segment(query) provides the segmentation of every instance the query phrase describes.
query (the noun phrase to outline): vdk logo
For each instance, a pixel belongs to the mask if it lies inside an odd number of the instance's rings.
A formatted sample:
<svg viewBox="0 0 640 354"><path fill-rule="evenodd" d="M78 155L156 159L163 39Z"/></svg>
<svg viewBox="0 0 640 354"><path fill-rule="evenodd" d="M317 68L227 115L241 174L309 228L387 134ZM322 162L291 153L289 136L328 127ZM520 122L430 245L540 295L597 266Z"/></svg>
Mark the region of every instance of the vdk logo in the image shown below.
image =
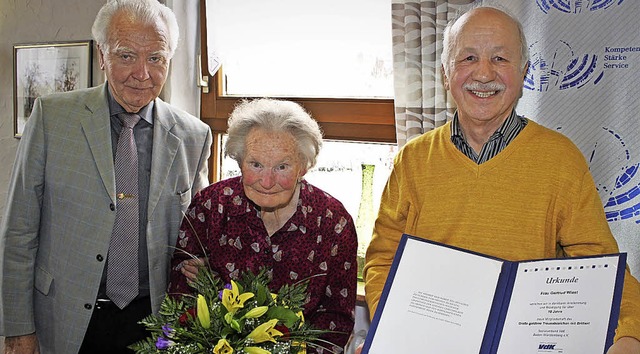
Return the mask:
<svg viewBox="0 0 640 354"><path fill-rule="evenodd" d="M529 48L531 54L529 68L524 80L524 88L533 91L546 92L553 88L560 90L575 89L580 88L590 83L597 84L602 79L604 72L599 68L598 61L598 56L594 54L576 54L571 47L566 41L559 40L556 46L547 52L538 47L538 42L533 43Z"/></svg>
<svg viewBox="0 0 640 354"><path fill-rule="evenodd" d="M563 353L563 350L560 348L556 348L557 344L558 343L547 342L543 342L538 344L538 348L537 352L540 353Z"/></svg>
<svg viewBox="0 0 640 354"><path fill-rule="evenodd" d="M585 11L591 11L589 12L604 10L621 4L624 0L568 0L564 1L550 0L536 0L537 5L544 13L548 13L551 11L559 11L565 13L573 13L577 14Z"/></svg>

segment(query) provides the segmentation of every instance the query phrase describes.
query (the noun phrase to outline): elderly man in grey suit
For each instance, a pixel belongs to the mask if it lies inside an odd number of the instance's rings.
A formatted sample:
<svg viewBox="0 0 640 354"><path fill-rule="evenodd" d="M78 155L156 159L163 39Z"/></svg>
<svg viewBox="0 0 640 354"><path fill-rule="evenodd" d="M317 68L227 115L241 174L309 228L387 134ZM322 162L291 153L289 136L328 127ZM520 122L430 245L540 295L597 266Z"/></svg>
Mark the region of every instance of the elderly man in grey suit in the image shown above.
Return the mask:
<svg viewBox="0 0 640 354"><path fill-rule="evenodd" d="M208 161L212 138L210 129L198 119L163 102L158 96L166 80L170 60L177 46L179 33L174 13L156 0L119 0L106 3L98 14L93 27L101 67L106 73L107 83L99 87L48 96L36 101L20 142L11 181L6 212L0 232L0 335L6 336L5 353L125 353L127 346L147 335L137 321L157 310L165 294L170 259L184 212L193 194L208 184Z"/></svg>

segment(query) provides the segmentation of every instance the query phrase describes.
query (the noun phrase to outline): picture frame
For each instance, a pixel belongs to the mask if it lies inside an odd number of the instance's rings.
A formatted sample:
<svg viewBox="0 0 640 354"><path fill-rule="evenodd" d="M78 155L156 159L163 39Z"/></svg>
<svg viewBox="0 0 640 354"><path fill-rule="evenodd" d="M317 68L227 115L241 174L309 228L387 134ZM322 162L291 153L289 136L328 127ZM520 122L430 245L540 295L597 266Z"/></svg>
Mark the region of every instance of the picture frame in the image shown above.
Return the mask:
<svg viewBox="0 0 640 354"><path fill-rule="evenodd" d="M92 40L46 43L17 44L13 46L14 62L14 137L20 138L27 120L30 115L36 98L51 93L68 91L90 87L92 83Z"/></svg>

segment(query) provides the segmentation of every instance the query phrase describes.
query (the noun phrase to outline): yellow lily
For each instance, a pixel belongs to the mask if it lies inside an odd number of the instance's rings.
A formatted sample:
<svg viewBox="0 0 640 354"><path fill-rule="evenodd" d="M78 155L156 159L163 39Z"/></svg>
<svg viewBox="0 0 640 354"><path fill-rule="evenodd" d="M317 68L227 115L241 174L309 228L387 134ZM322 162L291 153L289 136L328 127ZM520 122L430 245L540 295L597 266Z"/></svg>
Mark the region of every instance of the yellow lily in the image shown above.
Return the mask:
<svg viewBox="0 0 640 354"><path fill-rule="evenodd" d="M271 354L271 352L267 350L257 347L245 347L244 350L247 354Z"/></svg>
<svg viewBox="0 0 640 354"><path fill-rule="evenodd" d="M297 347L298 347L298 349L297 354L306 354L306 342L304 342L292 341L292 346Z"/></svg>
<svg viewBox="0 0 640 354"><path fill-rule="evenodd" d="M222 293L222 304L224 305L228 312L233 313L240 309L244 307L244 303L250 298L254 297L254 294L249 292L241 294L239 294L239 290L237 284L231 279L231 289L224 289Z"/></svg>
<svg viewBox="0 0 640 354"><path fill-rule="evenodd" d="M199 321L203 328L207 329L210 328L210 315L208 307L206 300L203 295L199 294L198 293L197 304L197 316Z"/></svg>
<svg viewBox="0 0 640 354"><path fill-rule="evenodd" d="M296 314L297 316L301 321L300 325L299 326L299 327L303 327L301 326L304 325L305 319L304 320L304 315L302 311L300 311Z"/></svg>
<svg viewBox="0 0 640 354"><path fill-rule="evenodd" d="M257 307L250 310L242 317L246 318L257 318L261 316L267 312L268 310L268 306L259 306L261 307Z"/></svg>
<svg viewBox="0 0 640 354"><path fill-rule="evenodd" d="M232 354L234 351L230 344L226 339L222 338L218 342L214 348L213 351L214 354Z"/></svg>
<svg viewBox="0 0 640 354"><path fill-rule="evenodd" d="M247 337L247 338L252 340L255 343L260 343L270 341L275 343L276 341L274 337L283 335L283 333L279 331L274 328L278 321L277 319L273 319L260 325L253 330Z"/></svg>

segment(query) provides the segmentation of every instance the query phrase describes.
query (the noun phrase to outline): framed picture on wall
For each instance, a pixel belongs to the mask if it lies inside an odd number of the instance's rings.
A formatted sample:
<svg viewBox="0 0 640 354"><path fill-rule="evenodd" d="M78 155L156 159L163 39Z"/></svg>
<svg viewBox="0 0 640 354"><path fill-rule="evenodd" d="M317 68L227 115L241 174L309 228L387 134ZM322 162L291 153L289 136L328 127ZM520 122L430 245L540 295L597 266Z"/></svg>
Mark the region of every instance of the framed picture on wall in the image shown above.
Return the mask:
<svg viewBox="0 0 640 354"><path fill-rule="evenodd" d="M22 134L25 124L31 113L36 97L56 92L61 92L90 87L92 80L92 40L82 41L49 43L17 44L13 46L14 58L14 136L19 138Z"/></svg>

